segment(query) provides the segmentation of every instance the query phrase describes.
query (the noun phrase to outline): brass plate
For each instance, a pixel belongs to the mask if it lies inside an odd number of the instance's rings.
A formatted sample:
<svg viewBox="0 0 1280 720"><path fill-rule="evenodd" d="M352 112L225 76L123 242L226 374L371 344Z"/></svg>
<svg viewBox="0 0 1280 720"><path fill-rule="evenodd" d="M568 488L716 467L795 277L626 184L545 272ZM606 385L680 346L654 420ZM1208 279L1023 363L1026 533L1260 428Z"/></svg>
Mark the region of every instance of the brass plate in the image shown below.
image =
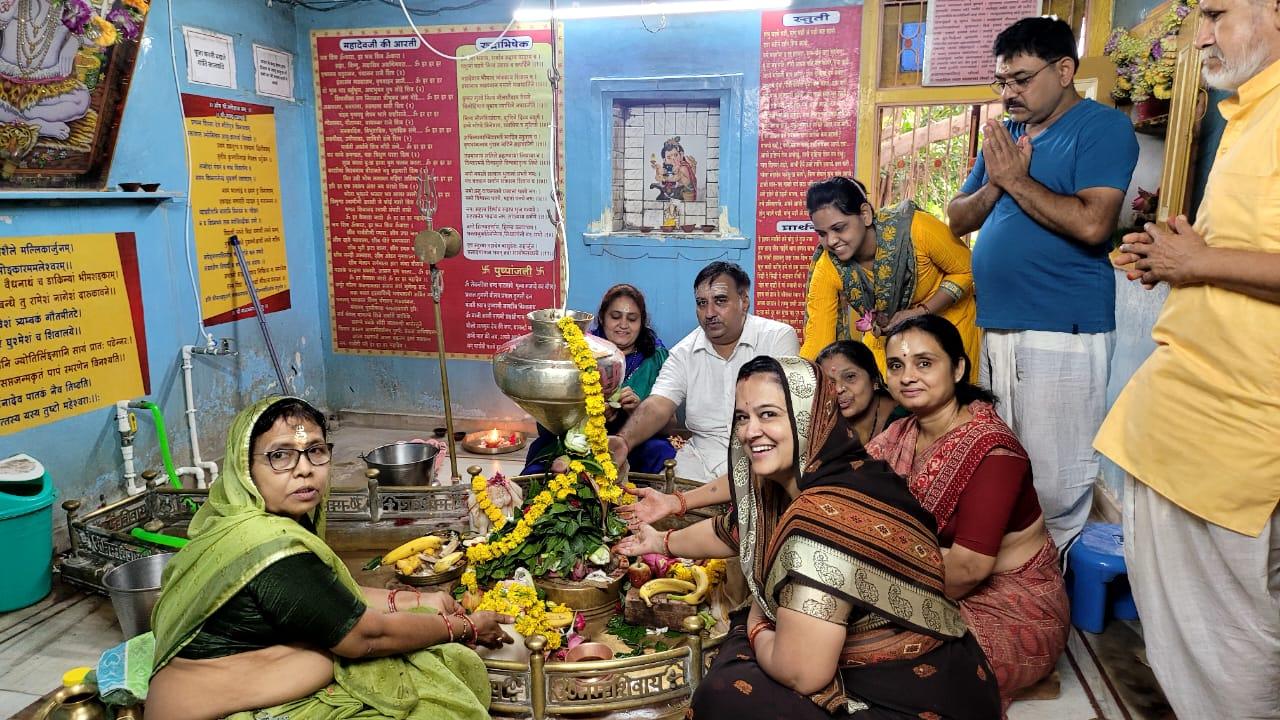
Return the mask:
<svg viewBox="0 0 1280 720"><path fill-rule="evenodd" d="M474 441L470 439L474 433L469 433L462 442L462 448L466 451L474 454L485 455L491 455L506 454L523 449L526 445L527 438L523 432L516 431L518 442L510 446L495 448L486 447L482 441Z"/></svg>
<svg viewBox="0 0 1280 720"><path fill-rule="evenodd" d="M404 575L398 572L395 573L397 581L404 584L417 587L442 585L459 580L467 565L466 561L460 561L455 567L443 573L423 575Z"/></svg>

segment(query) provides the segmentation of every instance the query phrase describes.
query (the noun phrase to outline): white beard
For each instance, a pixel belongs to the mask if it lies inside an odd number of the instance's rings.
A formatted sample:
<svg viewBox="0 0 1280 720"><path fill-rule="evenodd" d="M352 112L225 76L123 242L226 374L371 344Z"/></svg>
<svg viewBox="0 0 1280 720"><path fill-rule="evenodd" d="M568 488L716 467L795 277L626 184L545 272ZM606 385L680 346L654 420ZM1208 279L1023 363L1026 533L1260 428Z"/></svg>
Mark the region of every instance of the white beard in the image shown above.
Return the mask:
<svg viewBox="0 0 1280 720"><path fill-rule="evenodd" d="M1262 41L1261 34L1255 27L1244 46L1241 57L1235 62L1227 62L1217 48L1202 50L1202 60L1215 57L1219 62L1219 69L1211 72L1206 65L1202 69L1202 75L1206 84L1217 89L1234 91L1265 67L1269 51L1267 44Z"/></svg>

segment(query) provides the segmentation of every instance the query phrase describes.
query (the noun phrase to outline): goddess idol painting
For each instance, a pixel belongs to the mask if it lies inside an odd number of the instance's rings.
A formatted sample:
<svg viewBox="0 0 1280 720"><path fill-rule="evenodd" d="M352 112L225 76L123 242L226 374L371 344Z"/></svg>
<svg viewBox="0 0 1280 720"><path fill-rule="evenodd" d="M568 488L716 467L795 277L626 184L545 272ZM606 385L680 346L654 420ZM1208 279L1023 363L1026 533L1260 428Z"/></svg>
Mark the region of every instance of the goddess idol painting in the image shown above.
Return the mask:
<svg viewBox="0 0 1280 720"><path fill-rule="evenodd" d="M0 189L23 187L101 187L106 176L126 93L149 0L110 0L106 3L83 0L0 0Z"/></svg>

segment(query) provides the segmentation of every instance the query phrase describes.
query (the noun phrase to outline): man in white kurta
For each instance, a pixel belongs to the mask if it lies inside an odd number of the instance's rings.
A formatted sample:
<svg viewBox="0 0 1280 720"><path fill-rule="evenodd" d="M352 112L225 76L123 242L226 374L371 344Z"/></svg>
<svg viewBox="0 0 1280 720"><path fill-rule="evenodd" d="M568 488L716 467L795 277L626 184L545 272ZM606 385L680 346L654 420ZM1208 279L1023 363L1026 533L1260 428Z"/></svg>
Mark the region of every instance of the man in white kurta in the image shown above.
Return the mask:
<svg viewBox="0 0 1280 720"><path fill-rule="evenodd" d="M685 423L693 437L677 453L677 472L680 477L707 482L726 472L729 434L731 430L737 370L758 355L797 355L799 347L796 331L788 325L750 314L750 278L737 264L715 261L703 269L695 279L695 296L699 326L672 348L652 390L611 442L616 462L622 462L628 451L664 428L680 405L685 408Z"/></svg>

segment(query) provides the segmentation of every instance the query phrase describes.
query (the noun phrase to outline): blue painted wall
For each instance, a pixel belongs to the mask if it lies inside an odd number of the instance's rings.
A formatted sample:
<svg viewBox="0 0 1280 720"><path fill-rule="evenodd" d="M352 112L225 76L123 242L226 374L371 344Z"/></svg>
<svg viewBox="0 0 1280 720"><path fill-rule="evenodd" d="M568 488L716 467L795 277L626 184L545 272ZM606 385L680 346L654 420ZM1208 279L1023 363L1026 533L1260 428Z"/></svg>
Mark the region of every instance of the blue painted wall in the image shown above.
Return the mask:
<svg viewBox="0 0 1280 720"><path fill-rule="evenodd" d="M760 13L670 16L664 29L652 33L639 18L575 21L564 23L566 224L571 279L567 304L576 309L595 311L603 291L616 282L631 282L645 291L656 331L672 345L696 326L692 295L692 279L708 260L726 254L752 273L755 259L751 246L719 252L705 249L664 258L644 257L644 248L629 247L592 255L582 239L605 208L609 194L598 189L609 177L601 177L601 104L592 94L593 78L637 78L736 75L741 87L741 126L730 129L741 150L737 174L739 206L729 219L750 240L754 240L759 66ZM443 412L436 360L429 358L401 358L333 353L326 341L330 406L378 412L438 414ZM524 413L496 390L488 362L459 360L448 363L455 416L463 418L523 419ZM367 2L355 8L298 15L299 83L310 85L310 31L314 29L406 26L401 10ZM496 2L469 10L414 18L421 25L507 23L516 3ZM319 176L315 130L308 126L309 171ZM796 5L828 7L861 4L839 1ZM451 311L446 260L444 310ZM327 308L327 284L320 280L321 306ZM315 216L314 233L323 237L322 218ZM659 27L658 17L646 18L649 29ZM314 187L312 202L320 205L319 189Z"/></svg>
<svg viewBox="0 0 1280 720"><path fill-rule="evenodd" d="M297 392L324 405L326 386L321 308L317 288L322 272L323 242L314 233L315 204L309 189L314 186L306 141L313 121L309 106L310 83L299 80L297 103L258 97L253 91L252 42L293 51L297 36L294 11L278 3L269 9L262 0L222 0L214 4L172 0L176 16L171 19L168 0L155 0L143 38L108 183L112 187L123 181L160 182L165 190L188 192L179 90L275 106L280 176L293 308L268 316L273 338ZM0 200L0 236L132 231L136 233L151 374L151 399L163 408L177 465L190 465L179 358L181 345L199 342L199 313L188 276L184 242L188 208L185 197L169 202L126 201L63 203ZM63 499L83 498L90 508L123 496L124 486L113 407L96 410L31 430L0 437L0 457L25 451L44 462ZM232 337L240 351L236 357L196 358L194 372L202 453L206 459L221 460L228 421L247 401L279 389L255 318L210 328L215 337ZM181 25L197 26L234 36L239 90L187 84ZM138 470L162 467L150 417L139 415ZM177 84L170 49L170 26L176 28Z"/></svg>
<svg viewBox="0 0 1280 720"><path fill-rule="evenodd" d="M198 311L187 268L188 183L179 95L180 91L274 105L286 239L291 276L292 309L268 316L273 338L297 392L327 408L434 415L443 411L436 361L428 358L391 358L333 353L331 343L310 56L311 29L405 25L399 9L373 2L335 12L313 12L258 0L227 0L217 3L156 0L143 37L109 182L148 181L185 195L178 200L62 203L0 200L0 236L130 231L136 234L140 260L153 400L164 409L176 465L190 464L179 365L180 346L200 342ZM739 116L721 135L738 146L735 194L724 177L722 197L731 207L730 221L750 242L754 235L759 29L759 13L733 13L710 16L672 16L660 32L652 32L638 19L571 22L564 27L567 218L572 308L593 309L606 286L623 280L638 284L649 295L656 330L672 344L695 326L690 284L698 269L721 252L714 248L662 258L646 257L643 246L591 255L582 239L604 207L598 196L602 147L582 140L599 131L602 105L592 102L592 78L708 75L732 77ZM80 498L91 508L122 497L124 489L113 408L103 408L24 432L0 437L0 457L26 451L45 462L63 499ZM240 352L236 357L195 357L195 381L202 452L206 459L221 460L228 420L250 400L278 389L256 319L210 328L216 338L231 337ZM239 90L228 90L186 83L184 24L229 34L235 39ZM523 419L523 413L496 391L487 361L452 361L449 368L455 411L460 417ZM252 44L256 42L296 53L295 102L264 99L253 92ZM506 23L516 2L499 2L417 18L423 24ZM151 421L141 414L136 445L138 470L162 468ZM748 241L724 253L751 271L755 260ZM808 7L858 4L835 2L797 4Z"/></svg>
<svg viewBox="0 0 1280 720"><path fill-rule="evenodd" d="M328 408L437 415L443 411L436 361L429 358L396 358L333 353L329 329L327 280L312 92L310 30L405 25L400 9L372 2L334 12L314 12L253 0L195 3L173 0L177 17L169 16L170 0L155 2L142 45L109 181L160 181L165 189L187 192L179 90L274 105L293 309L268 316L274 339L298 392ZM746 247L726 248L723 254L753 270L759 43L759 14L732 13L709 16L672 16L658 33L656 19L576 21L564 25L567 225L571 279L569 305L593 311L604 288L618 281L634 282L647 293L656 330L670 344L695 327L691 286L696 271L719 252L712 247L655 258L642 246L612 247L594 255L582 239L604 208L601 169L608 142L600 143L602 104L591 88L596 79L706 76L733 77L741 107L740 121L721 135L739 146L737 202L725 191L731 222L747 239ZM62 233L132 231L138 236L154 401L164 408L177 464L188 464L190 458L184 423L178 353L181 344L198 342L198 314L187 273L186 198L169 202L54 203L0 201L0 237ZM119 497L123 491L113 409L102 409L25 432L0 437L0 457L23 450L45 461L64 498L85 498L91 506ZM234 339L241 353L233 358L195 358L202 452L207 458L222 459L225 429L231 416L250 399L278 388L255 319L212 328L214 336ZM239 90L228 90L187 84L181 25L196 26L233 35L236 44ZM523 418L523 413L496 391L487 361L451 361L449 366L455 411L460 418ZM254 41L296 53L295 103L261 98L252 91L252 52ZM501 0L466 10L416 18L422 24L506 23L516 2ZM1222 124L1212 109L1205 125L1193 194L1198 200ZM139 469L161 467L149 417L139 417ZM857 2L805 2L797 7L848 6ZM176 72L170 53L170 27L175 27ZM1136 343L1125 361L1140 360L1143 343ZM446 263L446 313L451 309Z"/></svg>

